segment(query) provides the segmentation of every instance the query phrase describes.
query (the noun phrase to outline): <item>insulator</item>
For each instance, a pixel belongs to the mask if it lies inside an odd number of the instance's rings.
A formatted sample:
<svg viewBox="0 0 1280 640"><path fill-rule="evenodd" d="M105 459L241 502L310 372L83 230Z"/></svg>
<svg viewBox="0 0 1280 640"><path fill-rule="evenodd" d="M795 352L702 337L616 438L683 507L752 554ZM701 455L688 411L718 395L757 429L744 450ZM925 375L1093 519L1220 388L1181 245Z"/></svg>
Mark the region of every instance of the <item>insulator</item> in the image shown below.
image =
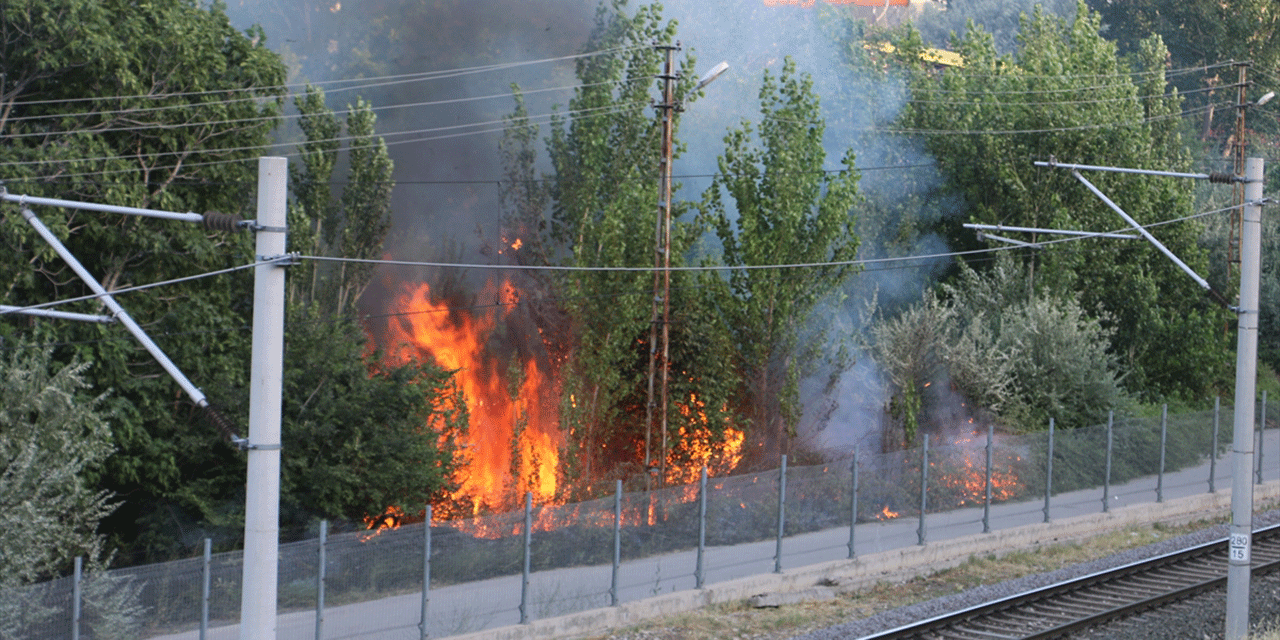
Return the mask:
<svg viewBox="0 0 1280 640"><path fill-rule="evenodd" d="M242 220L239 216L232 214L228 214L212 211L203 214L203 223L205 227L213 230L220 231L233 232L239 230L239 224Z"/></svg>
<svg viewBox="0 0 1280 640"><path fill-rule="evenodd" d="M240 439L229 420L218 411L210 406L203 406L203 416L231 442L235 442Z"/></svg>
<svg viewBox="0 0 1280 640"><path fill-rule="evenodd" d="M1209 174L1209 180L1211 183L1226 184L1231 183L1235 181L1235 176L1229 173L1213 172Z"/></svg>

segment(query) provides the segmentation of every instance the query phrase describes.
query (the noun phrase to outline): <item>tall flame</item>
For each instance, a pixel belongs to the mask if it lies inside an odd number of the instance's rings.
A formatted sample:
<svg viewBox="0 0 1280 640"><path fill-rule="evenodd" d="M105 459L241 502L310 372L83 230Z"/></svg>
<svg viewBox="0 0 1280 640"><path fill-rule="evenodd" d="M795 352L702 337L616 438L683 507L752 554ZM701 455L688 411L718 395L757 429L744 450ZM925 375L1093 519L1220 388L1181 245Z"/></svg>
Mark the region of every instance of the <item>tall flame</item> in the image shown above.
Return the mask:
<svg viewBox="0 0 1280 640"><path fill-rule="evenodd" d="M464 396L470 415L469 432L461 444L467 461L459 476L460 489L450 498L462 510L451 515L460 516L514 507L528 490L539 503L555 500L560 439L556 424L551 379L533 357L513 353L506 362L488 346L499 320L509 314L509 305L501 304L485 311L453 312L445 301L434 300L427 284L408 285L392 304L395 315L388 324L383 343L389 359L402 363L414 360L431 360L446 370L454 371L454 379ZM513 302L520 293L507 281L496 287L490 286L482 298Z"/></svg>

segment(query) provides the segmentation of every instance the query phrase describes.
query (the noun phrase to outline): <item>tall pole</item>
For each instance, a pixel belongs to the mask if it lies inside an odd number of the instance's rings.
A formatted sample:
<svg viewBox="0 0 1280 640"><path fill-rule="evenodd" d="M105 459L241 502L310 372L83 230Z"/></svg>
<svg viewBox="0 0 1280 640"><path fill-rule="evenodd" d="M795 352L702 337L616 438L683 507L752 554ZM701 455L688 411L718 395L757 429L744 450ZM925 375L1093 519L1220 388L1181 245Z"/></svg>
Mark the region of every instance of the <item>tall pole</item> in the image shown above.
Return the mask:
<svg viewBox="0 0 1280 640"><path fill-rule="evenodd" d="M1247 76L1248 62L1240 62L1235 65L1238 70L1237 94L1235 131L1232 140L1233 172L1237 177L1245 174L1245 117L1248 106L1246 102ZM1230 276L1233 263L1239 262L1242 258L1237 243L1244 241L1240 235L1241 219L1242 213L1240 209L1235 209L1230 214L1228 246L1227 273ZM1244 186L1239 182L1234 182L1233 187L1234 205L1241 206L1244 200Z"/></svg>
<svg viewBox="0 0 1280 640"><path fill-rule="evenodd" d="M659 164L659 184L658 213L655 228L655 256L654 289L651 320L648 394L646 411L645 469L651 476L653 467L651 447L655 408L657 404L655 397L655 385L660 361L661 429L661 454L658 465L659 482L665 484L665 466L667 449L669 349L671 214L671 166L673 158L673 119L675 107L674 82L678 77L674 72L675 53L680 45L655 44L655 48L665 50L664 72L658 77L663 81L663 102L654 106L662 113L662 137Z"/></svg>
<svg viewBox="0 0 1280 640"><path fill-rule="evenodd" d="M1238 316L1236 387L1234 411L1232 508L1225 636L1226 640L1243 640L1248 632L1253 494L1252 478L1254 431L1254 403L1256 387L1261 245L1261 202L1263 195L1264 161L1260 158L1248 158L1245 164L1245 206L1242 211L1241 230L1241 271Z"/></svg>
<svg viewBox="0 0 1280 640"><path fill-rule="evenodd" d="M259 159L256 253L258 264L255 268L246 495L245 538L240 634L241 640L275 640L276 630L278 565L282 374L284 319L285 269L280 264L263 262L286 254L287 158L265 157Z"/></svg>

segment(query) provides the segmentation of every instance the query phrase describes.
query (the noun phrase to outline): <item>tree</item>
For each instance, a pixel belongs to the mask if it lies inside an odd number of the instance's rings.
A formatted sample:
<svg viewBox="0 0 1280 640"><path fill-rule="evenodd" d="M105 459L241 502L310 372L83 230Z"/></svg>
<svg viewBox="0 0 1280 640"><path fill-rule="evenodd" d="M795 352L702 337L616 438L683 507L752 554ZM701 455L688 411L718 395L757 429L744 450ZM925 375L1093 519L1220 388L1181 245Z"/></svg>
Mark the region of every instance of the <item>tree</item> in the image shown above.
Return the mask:
<svg viewBox="0 0 1280 640"><path fill-rule="evenodd" d="M0 20L0 63L6 68L2 127L8 143L0 152L0 170L10 192L181 211L220 211L251 216L255 165L282 108L286 67L264 46L262 30L236 31L219 7L203 8L188 0L161 0L144 6L76 0L9 1ZM55 360L95 362L89 379L98 392L111 390L102 407L115 417L112 433L117 452L107 460L99 485L129 498L103 523L113 543L165 553L177 547L181 529L201 520L234 527L235 502L243 497L243 459L212 427L195 420L194 408L177 386L133 339L116 327L27 319L7 314L0 331L43 344L58 344ZM223 234L187 223L41 207L37 213L109 290L244 264L254 256L250 234ZM247 380L249 274L244 272L165 288L159 293L121 297L122 302L177 365L220 405ZM0 269L6 300L28 304L82 295L88 291L17 216L16 207L5 206L5 251ZM90 302L71 307L95 313L100 305Z"/></svg>
<svg viewBox="0 0 1280 640"><path fill-rule="evenodd" d="M719 174L703 197L702 213L721 243L725 266L736 267L781 264L815 264L848 262L857 254L858 240L854 233L858 177L851 152L842 159L843 170L831 175L825 171L824 126L811 78L797 72L794 62L788 58L778 78L766 71L760 92L761 109L758 142L748 121L725 137L725 153L719 158ZM710 299L710 305L721 310L721 320L732 338L735 365L743 379L738 393L739 411L770 454L787 453L800 415L799 382L822 357L826 337L811 314L820 301L838 291L845 277L855 270L849 263L793 269L732 269L724 282L709 278L705 284L721 294ZM733 198L731 207L724 202L722 192Z"/></svg>
<svg viewBox="0 0 1280 640"><path fill-rule="evenodd" d="M1064 427L1090 426L1104 421L1108 411L1126 409L1130 399L1121 386L1116 355L1109 352L1109 333L1098 319L1089 317L1077 301L1048 291L1032 291L1022 264L1003 253L982 274L962 264L958 279L924 295L918 303L895 316L876 319L872 352L895 392L889 410L894 428L886 432L883 445L889 450L912 445L921 429L934 433L956 424L955 411L963 401L967 417L989 416L1014 432L1042 429L1051 417Z"/></svg>
<svg viewBox="0 0 1280 640"><path fill-rule="evenodd" d="M285 524L304 525L316 517L353 520L380 515L392 508L411 514L454 489L456 440L467 428L466 406L451 382L451 374L432 363L389 364L366 348L366 337L358 319L358 299L374 275L371 265L343 262L333 269L312 261L291 274L283 406L285 458L282 469L282 511ZM384 141L374 133L375 117L369 104L360 99L348 106L345 124L349 140L347 184L336 198L331 189L341 149L342 123L326 105L322 90L311 87L295 100L306 139L302 144L302 162L290 167L295 198L290 209L291 250L365 260L379 258L383 240L390 227L391 163Z"/></svg>
<svg viewBox="0 0 1280 640"><path fill-rule="evenodd" d="M659 121L645 113L665 56L654 44L668 45L675 40L675 23L663 21L658 5L641 6L629 15L625 0L602 4L585 50L609 52L582 58L575 65L580 86L568 106L570 114L552 120L544 148L551 168L545 193L532 180L537 154L532 144L537 135L518 102L504 144L507 175L514 177L515 190L506 192L508 228L541 234L516 260L547 261L573 267L652 267L661 139ZM558 334L568 346L562 369L561 429L569 436L566 475L584 488L601 479L641 472L647 437L654 467L659 467L661 434L656 418L651 434L645 432L645 409L654 274L646 271L582 271L547 284L562 304L543 318L564 317L568 326ZM708 351L708 315L701 313L687 287L693 280L678 272L672 274L670 421L671 460L681 457L681 433L706 428L717 438L724 432L728 385L723 384L723 359ZM688 205L674 202L671 264L678 267L697 236L693 226L680 220ZM684 105L694 101L691 57L680 61L675 94Z"/></svg>
<svg viewBox="0 0 1280 640"><path fill-rule="evenodd" d="M8 347L0 364L0 512L0 590L57 576L77 555L98 559L102 554L102 537L97 530L99 521L114 508L111 494L93 486L113 448L110 428L102 411L103 397L88 394L87 363L60 365L52 360L51 349L19 344Z"/></svg>
<svg viewBox="0 0 1280 640"><path fill-rule="evenodd" d="M265 47L262 29L234 30L219 4L205 8L190 0L161 0L147 4L16 0L0 16L5 82L0 124L10 143L0 150L0 172L11 192L180 211L217 210L253 218L257 157L263 154L283 107L286 65ZM448 430L465 428L465 414L448 403L453 396L442 373L430 367L365 367L364 337L353 303L373 275L368 267L321 269L313 278L310 263L293 275L287 335L286 402L283 410L285 527L306 525L313 518L376 516L393 503L415 508L447 487L451 461ZM99 487L127 497L102 524L111 544L130 552L122 559L143 562L187 553L207 535L224 547L236 547L243 527L245 457L204 420L173 381L134 340L115 327L39 320L7 314L0 323L0 335L54 345L56 361L94 361L89 380L113 419L115 452L96 479ZM246 417L234 408L248 395L252 277L244 270L119 298L155 341L243 435ZM368 104L358 100L346 119L352 165L349 187L335 199L328 190L339 147L324 126L313 127L305 151L306 170L295 175L298 199L290 212L295 250L309 254L376 257L386 229L391 167ZM248 264L254 260L251 234L229 234L178 222L41 208L38 213L109 290ZM6 205L0 276L7 302L27 304L81 295L87 291ZM311 123L324 120L323 99L305 95L300 103ZM384 403L377 409L362 406L365 396ZM70 307L96 313L96 302Z"/></svg>
<svg viewBox="0 0 1280 640"><path fill-rule="evenodd" d="M968 208L945 228L954 249L977 248L972 232L959 227L964 222L1103 231L1125 226L1114 213L1063 170L1039 169L1031 161L1051 159L1089 164L1186 170L1191 161L1179 135L1179 95L1166 92L1164 73L1165 50L1158 37L1145 42L1133 69L1118 59L1114 45L1101 37L1099 17L1082 5L1073 23L1038 12L1024 19L1017 52L999 56L989 35L974 25L954 41L954 49L964 56L965 67L940 71L922 68L916 55L922 43L913 31L904 31L898 43L905 63L916 67L911 84L912 102L901 117L903 126L921 132L951 191L964 197ZM1021 254L1036 291L1053 291L1064 297L1078 296L1081 307L1098 317L1112 334L1111 350L1120 357L1126 387L1146 398L1202 398L1225 377L1229 346L1220 329L1227 316L1182 271L1144 242L1090 239L1085 243ZM1100 174L1089 178L1139 222L1147 224L1191 213L1191 186L1169 178ZM1194 270L1205 272L1206 255L1195 243L1200 228L1193 220L1162 225L1154 234Z"/></svg>

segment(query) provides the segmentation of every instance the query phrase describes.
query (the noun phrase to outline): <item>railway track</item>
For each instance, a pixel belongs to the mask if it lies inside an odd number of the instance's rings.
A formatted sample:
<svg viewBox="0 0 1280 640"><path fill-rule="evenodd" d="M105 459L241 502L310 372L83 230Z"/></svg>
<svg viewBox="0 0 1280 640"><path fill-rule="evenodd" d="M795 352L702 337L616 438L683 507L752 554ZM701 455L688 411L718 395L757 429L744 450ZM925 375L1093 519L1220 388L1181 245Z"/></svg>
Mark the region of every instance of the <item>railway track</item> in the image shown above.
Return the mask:
<svg viewBox="0 0 1280 640"><path fill-rule="evenodd" d="M916 638L934 640L966 640L1008 638L1041 639L1064 637L1091 627L1180 601L1212 589L1226 587L1228 540L1224 539L1086 576L868 636L863 640L882 640ZM1280 524L1254 532L1252 549L1252 570L1256 575L1280 569Z"/></svg>

